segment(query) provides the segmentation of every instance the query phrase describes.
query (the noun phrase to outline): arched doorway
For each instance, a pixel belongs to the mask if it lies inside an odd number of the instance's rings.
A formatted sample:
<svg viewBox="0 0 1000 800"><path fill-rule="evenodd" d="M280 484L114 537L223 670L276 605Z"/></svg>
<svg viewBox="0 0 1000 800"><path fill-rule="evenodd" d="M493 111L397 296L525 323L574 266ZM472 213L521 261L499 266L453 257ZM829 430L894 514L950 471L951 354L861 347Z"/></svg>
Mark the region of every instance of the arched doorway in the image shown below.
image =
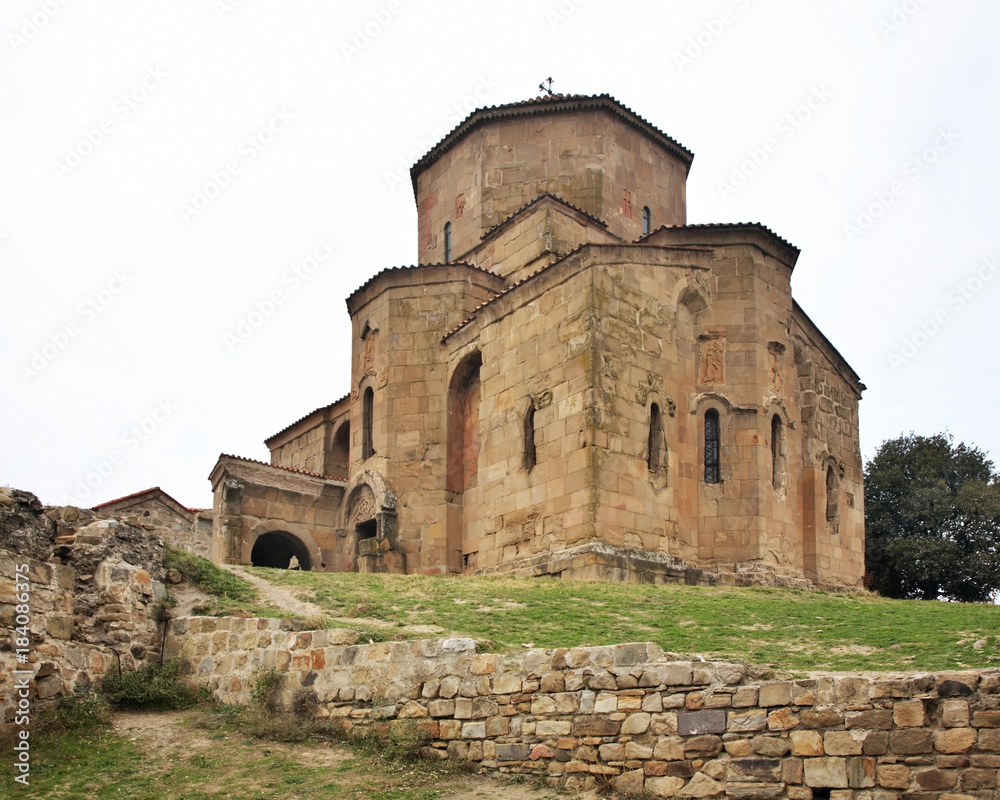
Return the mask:
<svg viewBox="0 0 1000 800"><path fill-rule="evenodd" d="M297 560L300 569L308 570L312 567L308 551L304 544L296 537L289 533L281 531L273 531L259 536L253 546L251 553L251 565L257 566L281 569L288 569L293 557Z"/></svg>

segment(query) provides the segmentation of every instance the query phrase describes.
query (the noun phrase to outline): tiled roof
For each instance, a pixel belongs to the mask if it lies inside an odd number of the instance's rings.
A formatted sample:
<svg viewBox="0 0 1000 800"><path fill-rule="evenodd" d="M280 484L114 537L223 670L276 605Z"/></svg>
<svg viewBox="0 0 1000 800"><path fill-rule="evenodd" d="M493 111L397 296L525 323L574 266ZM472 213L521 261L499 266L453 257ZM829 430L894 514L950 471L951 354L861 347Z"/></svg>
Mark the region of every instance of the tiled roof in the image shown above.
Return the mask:
<svg viewBox="0 0 1000 800"><path fill-rule="evenodd" d="M495 274L476 265L465 261L454 261L446 263L435 263L390 267L381 270L370 278L347 297L345 302L350 306L350 302L352 298L373 284L377 279L386 274L405 271L418 270L426 268L462 266L487 274L496 276Z"/></svg>
<svg viewBox="0 0 1000 800"><path fill-rule="evenodd" d="M477 306L469 316L452 329L444 334L442 342L446 340L457 331L474 320L481 309L499 299L525 283L574 255L588 245L586 243L579 246L545 266L505 288L500 292Z"/></svg>
<svg viewBox="0 0 1000 800"><path fill-rule="evenodd" d="M226 458L259 465L290 472L318 478L325 480L330 480L342 482L347 482L348 478L342 477L324 475L294 468L276 465L254 459L223 453L219 455L219 459Z"/></svg>
<svg viewBox="0 0 1000 800"><path fill-rule="evenodd" d="M523 205L500 222L489 229L480 237L481 241L485 240L502 227L510 222L519 215L532 206L547 198L554 200L580 214L606 229L608 227L607 223L599 218L568 202L556 195L548 192L544 192L534 199Z"/></svg>
<svg viewBox="0 0 1000 800"><path fill-rule="evenodd" d="M746 228L756 228L798 253L800 249L761 223L757 222L740 222L738 223L711 223L680 225L663 225L636 240L634 244L640 244L659 232L666 230L716 230Z"/></svg>
<svg viewBox="0 0 1000 800"><path fill-rule="evenodd" d="M690 164L694 156L691 151L641 116L608 94L592 95L568 95L556 94L503 105L485 107L474 111L445 136L411 168L411 178L415 196L417 191L416 180L417 175L455 145L462 136L482 124L495 120L549 113L567 113L586 108L603 108L626 123L650 136Z"/></svg>
<svg viewBox="0 0 1000 800"><path fill-rule="evenodd" d="M265 443L281 435L318 412L325 411L337 405L348 398L350 394L347 394L326 406L315 409L307 414L288 425L284 428L276 433L268 437L264 441Z"/></svg>
<svg viewBox="0 0 1000 800"><path fill-rule="evenodd" d="M98 504L91 508L95 510L127 501L139 498L143 496L158 492L184 509L193 513L201 509L191 509L186 507L159 487L157 486Z"/></svg>

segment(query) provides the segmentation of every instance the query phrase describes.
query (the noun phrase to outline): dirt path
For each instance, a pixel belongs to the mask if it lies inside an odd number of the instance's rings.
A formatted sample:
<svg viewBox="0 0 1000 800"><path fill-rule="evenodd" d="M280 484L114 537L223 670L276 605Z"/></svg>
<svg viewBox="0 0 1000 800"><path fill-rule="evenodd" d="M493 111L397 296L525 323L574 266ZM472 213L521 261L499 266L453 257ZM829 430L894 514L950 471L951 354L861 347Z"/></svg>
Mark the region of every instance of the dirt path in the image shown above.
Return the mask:
<svg viewBox="0 0 1000 800"><path fill-rule="evenodd" d="M275 585L234 565L219 565L238 575L249 582L271 603L282 610L296 616L307 618L312 617L323 617L327 616L326 612L316 604L299 599L289 589Z"/></svg>
<svg viewBox="0 0 1000 800"><path fill-rule="evenodd" d="M336 743L302 743L288 744L248 739L239 735L222 736L216 731L198 726L201 712L172 712L120 713L114 716L114 731L142 749L150 769L157 771L174 769L185 763L220 764L219 774L214 780L198 785L199 792L223 790L227 787L241 792L258 788L265 779L264 775L255 776L255 763L263 756L277 756L282 761L328 772L333 794L321 796L364 797L377 790L384 790L400 797L411 796L404 788L391 785L376 772L366 771L357 775L349 762L357 756L349 746ZM497 796L509 800L564 800L569 794L527 781L521 783L470 774L439 776L434 785L442 800L494 800ZM403 770L418 777L422 768L417 764L399 765L393 772ZM573 793L574 798L597 800L595 793ZM236 769L235 775L221 767L223 763ZM414 785L428 785L415 776Z"/></svg>

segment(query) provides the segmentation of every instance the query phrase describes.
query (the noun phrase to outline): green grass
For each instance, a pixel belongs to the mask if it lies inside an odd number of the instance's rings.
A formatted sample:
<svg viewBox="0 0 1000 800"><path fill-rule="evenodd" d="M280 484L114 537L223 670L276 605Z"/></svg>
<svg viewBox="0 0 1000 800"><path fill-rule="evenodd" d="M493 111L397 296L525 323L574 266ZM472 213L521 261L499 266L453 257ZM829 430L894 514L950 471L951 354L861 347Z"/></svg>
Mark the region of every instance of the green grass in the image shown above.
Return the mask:
<svg viewBox="0 0 1000 800"><path fill-rule="evenodd" d="M48 798L55 800L109 800L116 798L155 800L166 797L182 800L328 800L347 798L386 800L436 800L473 787L473 779L460 773L454 764L402 762L363 743L356 747L328 742L306 741L292 745L249 738L234 724L204 728L205 712L185 712L179 716L145 715L142 729L117 731L105 727L94 730L69 730L33 736L30 784L26 787L13 782L14 771L8 757L0 765L3 797Z"/></svg>
<svg viewBox="0 0 1000 800"><path fill-rule="evenodd" d="M962 669L1000 665L1000 606L889 600L866 594L845 594L761 588L746 589L589 583L540 579L442 577L303 572L254 568L254 573L322 607L338 627L372 628L385 634L382 638L410 638L449 635L468 635L498 650L520 649L527 644L544 648L605 645L633 641L654 641L669 652L713 658L735 658L788 671L923 670ZM441 632L413 634L404 628L415 625L435 625Z"/></svg>
<svg viewBox="0 0 1000 800"><path fill-rule="evenodd" d="M242 602L251 602L257 599L257 591L248 581L220 568L207 559L167 545L164 568L177 570L190 580L203 592L223 600Z"/></svg>

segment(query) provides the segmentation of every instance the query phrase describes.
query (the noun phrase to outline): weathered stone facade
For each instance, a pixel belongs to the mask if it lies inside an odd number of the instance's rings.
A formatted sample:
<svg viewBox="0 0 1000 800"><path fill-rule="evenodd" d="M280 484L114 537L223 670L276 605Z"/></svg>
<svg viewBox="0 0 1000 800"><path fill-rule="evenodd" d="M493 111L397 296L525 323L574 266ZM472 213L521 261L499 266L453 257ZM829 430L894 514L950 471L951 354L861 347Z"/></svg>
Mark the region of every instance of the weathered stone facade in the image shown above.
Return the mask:
<svg viewBox="0 0 1000 800"><path fill-rule="evenodd" d="M131 670L159 660L165 622L161 614L167 594L164 584L156 579L162 571L163 543L159 529L147 519L134 525L99 516L94 511L68 507L43 508L32 494L0 487L0 630L6 631L0 642L0 727L11 721L17 700L14 690L19 670L29 672L29 698L32 705L81 691L109 670ZM18 660L18 649L27 650L25 663Z"/></svg>
<svg viewBox="0 0 1000 800"><path fill-rule="evenodd" d="M193 509L185 507L159 487L153 488L97 505L92 509L98 516L130 521L137 525L144 524L156 529L167 544L207 558L210 554L212 523L212 511L208 509Z"/></svg>
<svg viewBox="0 0 1000 800"><path fill-rule="evenodd" d="M857 409L863 388L856 374L791 297L790 280L799 250L759 224L686 225L685 185L693 154L610 97L554 97L475 111L411 170L417 206L420 266L382 271L346 300L353 327L350 394L267 439L273 465L256 471L253 491L236 492L242 460L225 455L211 475L216 496L213 558L248 564L260 535L276 534L280 553L258 548L261 560L286 561L296 546L311 553L310 568L428 573L510 573L596 579L858 588L864 572L864 515Z"/></svg>
<svg viewBox="0 0 1000 800"><path fill-rule="evenodd" d="M168 634L167 649L181 656L186 673L225 702L247 702L256 668L274 668L283 672L282 703L290 706L297 690L315 692L318 716L341 719L347 728L398 724L417 725L427 738L426 754L472 761L495 771L535 775L569 789L590 788L602 776L623 793L663 797L813 800L825 796L841 800L967 800L997 800L1000 759L1000 670L876 677L826 677L802 680L754 680L743 664L680 660L650 643L478 655L470 638L355 645L356 632L331 630L307 631L274 619L190 618L173 621Z"/></svg>

